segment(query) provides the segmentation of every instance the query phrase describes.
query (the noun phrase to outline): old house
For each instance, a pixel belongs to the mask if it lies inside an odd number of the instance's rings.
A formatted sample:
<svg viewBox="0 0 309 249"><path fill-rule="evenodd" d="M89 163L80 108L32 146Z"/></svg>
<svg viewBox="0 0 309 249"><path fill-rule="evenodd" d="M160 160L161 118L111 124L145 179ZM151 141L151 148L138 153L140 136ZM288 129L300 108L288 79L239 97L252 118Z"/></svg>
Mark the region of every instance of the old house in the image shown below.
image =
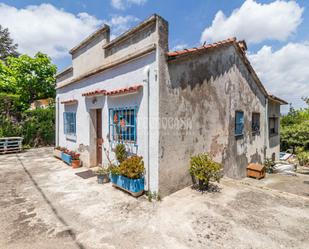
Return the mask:
<svg viewBox="0 0 309 249"><path fill-rule="evenodd" d="M168 23L158 15L154 15L120 36L110 41L110 28L106 25L88 37L70 51L72 58L72 66L57 74L56 121L56 144L70 149L79 151L84 165L90 167L107 162L107 155L113 158L113 149L117 143L124 143L129 151L143 156L146 170L145 190L158 191L164 196L190 184L191 179L188 173L188 164L191 155L207 151L218 161L223 162L225 174L230 177L239 178L245 176L245 169L249 162L261 162L267 157L279 158L279 127L280 105L287 102L267 93L246 56L246 43L233 38L195 48L172 52L168 52Z"/></svg>

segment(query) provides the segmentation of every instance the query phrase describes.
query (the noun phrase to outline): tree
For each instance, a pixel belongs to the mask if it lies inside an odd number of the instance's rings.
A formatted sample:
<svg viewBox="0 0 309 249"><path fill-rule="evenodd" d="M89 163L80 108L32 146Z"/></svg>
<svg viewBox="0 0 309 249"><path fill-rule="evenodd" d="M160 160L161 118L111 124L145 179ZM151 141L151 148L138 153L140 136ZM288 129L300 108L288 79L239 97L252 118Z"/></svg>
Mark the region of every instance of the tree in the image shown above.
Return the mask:
<svg viewBox="0 0 309 249"><path fill-rule="evenodd" d="M13 43L13 39L11 37L10 39L10 34L7 28L3 28L0 24L0 60L5 61L7 57L12 56L16 57L17 55L18 57L18 53L16 50L18 46L18 45Z"/></svg>
<svg viewBox="0 0 309 249"><path fill-rule="evenodd" d="M39 52L33 57L26 55L22 55L18 57L8 57L6 63L5 70L1 70L6 72L6 81L11 83L10 87L14 87L13 93L19 95L21 103L23 103L25 109L27 109L32 102L37 99L48 98L55 98L55 82L56 66L51 63L51 59L46 55ZM9 85L2 82L3 87ZM0 77L0 88L1 86L1 75Z"/></svg>
<svg viewBox="0 0 309 249"><path fill-rule="evenodd" d="M294 151L297 146L305 150L309 150L309 106L308 107L303 109L297 110L291 107L289 113L281 118L281 137L280 135L281 143L281 150L286 150L292 148ZM307 98L302 99L309 105Z"/></svg>

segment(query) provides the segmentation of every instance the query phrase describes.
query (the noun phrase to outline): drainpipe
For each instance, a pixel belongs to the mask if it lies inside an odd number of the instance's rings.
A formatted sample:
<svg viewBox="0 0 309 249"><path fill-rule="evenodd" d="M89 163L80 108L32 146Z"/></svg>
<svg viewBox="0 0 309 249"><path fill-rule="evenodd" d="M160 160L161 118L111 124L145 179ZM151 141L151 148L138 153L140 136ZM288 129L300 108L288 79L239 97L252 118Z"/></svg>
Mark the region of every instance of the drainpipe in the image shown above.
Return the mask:
<svg viewBox="0 0 309 249"><path fill-rule="evenodd" d="M150 67L148 66L146 66L144 70L144 74L146 75L146 80L144 80L145 84L145 92L147 108L146 107L147 115L146 113L147 119L147 125L146 144L146 160L145 160L147 164L147 183L146 190L148 190L149 192L150 186L150 113L149 108L150 110L149 97L149 83L150 71Z"/></svg>
<svg viewBox="0 0 309 249"><path fill-rule="evenodd" d="M57 97L56 100L56 146L59 146L59 97Z"/></svg>
<svg viewBox="0 0 309 249"><path fill-rule="evenodd" d="M267 156L267 152L268 146L267 147L268 135L268 96L266 96L265 112L265 125L264 140L265 155L263 156L265 157L264 160L265 160Z"/></svg>

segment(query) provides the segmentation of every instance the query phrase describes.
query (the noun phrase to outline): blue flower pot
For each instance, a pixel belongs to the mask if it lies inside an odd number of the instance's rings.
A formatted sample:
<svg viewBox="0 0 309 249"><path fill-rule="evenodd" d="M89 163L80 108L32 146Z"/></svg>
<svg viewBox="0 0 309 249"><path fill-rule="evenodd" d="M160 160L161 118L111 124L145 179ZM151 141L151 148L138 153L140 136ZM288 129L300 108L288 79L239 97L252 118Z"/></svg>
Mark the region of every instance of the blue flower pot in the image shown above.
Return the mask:
<svg viewBox="0 0 309 249"><path fill-rule="evenodd" d="M144 191L144 177L137 179L131 179L124 176L110 174L110 179L113 185L114 186L119 188L127 192L136 197L142 195Z"/></svg>
<svg viewBox="0 0 309 249"><path fill-rule="evenodd" d="M67 154L63 152L61 154L61 159L66 163L69 165L71 165L71 161L72 161L71 155Z"/></svg>

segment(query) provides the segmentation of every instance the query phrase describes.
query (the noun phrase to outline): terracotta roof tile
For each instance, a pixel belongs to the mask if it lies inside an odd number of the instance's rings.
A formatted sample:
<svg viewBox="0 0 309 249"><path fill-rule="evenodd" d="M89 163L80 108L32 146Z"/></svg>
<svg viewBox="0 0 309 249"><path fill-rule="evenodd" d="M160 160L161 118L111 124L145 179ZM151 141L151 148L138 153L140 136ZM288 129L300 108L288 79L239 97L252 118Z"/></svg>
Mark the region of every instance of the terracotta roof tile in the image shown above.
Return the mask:
<svg viewBox="0 0 309 249"><path fill-rule="evenodd" d="M236 38L228 38L228 39L221 41L216 42L211 44L207 44L197 48L192 48L175 51L171 51L167 53L168 57L175 57L181 55L183 55L200 51L211 48L215 48L219 46L227 44L236 42Z"/></svg>
<svg viewBox="0 0 309 249"><path fill-rule="evenodd" d="M143 86L141 85L136 85L132 86L123 88L120 88L108 91L101 89L103 90L97 90L89 92L83 93L82 96L89 97L89 96L104 95L109 96L114 95L125 94L129 93L136 92Z"/></svg>
<svg viewBox="0 0 309 249"><path fill-rule="evenodd" d="M61 104L74 104L79 102L75 99L70 99L72 100L65 100L61 101Z"/></svg>
<svg viewBox="0 0 309 249"><path fill-rule="evenodd" d="M87 92L82 94L82 96L91 96L100 95L104 95L106 92L106 90L95 90L93 91Z"/></svg>

